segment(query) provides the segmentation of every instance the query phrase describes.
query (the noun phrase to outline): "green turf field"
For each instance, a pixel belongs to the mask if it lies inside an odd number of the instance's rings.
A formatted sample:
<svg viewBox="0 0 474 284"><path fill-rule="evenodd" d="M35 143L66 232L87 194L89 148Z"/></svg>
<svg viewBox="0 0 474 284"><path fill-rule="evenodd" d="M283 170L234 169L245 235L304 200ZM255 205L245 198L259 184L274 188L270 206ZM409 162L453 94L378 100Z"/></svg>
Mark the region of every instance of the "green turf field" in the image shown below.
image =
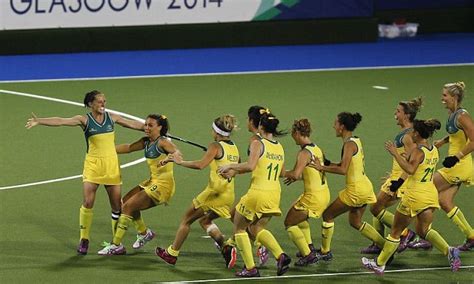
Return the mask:
<svg viewBox="0 0 474 284"><path fill-rule="evenodd" d="M0 84L0 89L22 92L80 102L87 91L98 89L106 94L108 108L143 118L150 113L166 114L170 121L172 134L205 144L211 142L211 120L227 112L238 116L241 129L234 134L234 140L240 148L241 155L245 156L249 135L246 129L246 112L249 106L257 104L268 106L280 119L282 129L289 129L295 118L308 117L312 122L314 130L312 137L331 160L339 160L341 140L335 136L332 126L337 113L343 111L360 112L364 118L355 133L362 138L365 154L366 170L377 192L380 180L391 167L391 157L384 149L384 141L392 139L398 131L393 114L398 101L423 96L426 103L418 118L438 118L444 125L437 138L445 135L444 124L448 114L439 100L443 83L463 80L468 88L463 105L474 113L474 66L453 67L261 74L76 81L17 83ZM176 166L175 171L176 193L169 207L160 206L144 212L145 222L158 233L156 239L142 250L134 252L131 245L135 239L134 228L130 229L124 240L129 253L125 256L101 257L96 254L103 240L111 240L110 213L107 196L101 189L96 198L90 248L87 256L77 256L75 251L79 236L78 211L82 201L82 182L78 179L14 189L0 190L0 282L4 283L151 282L233 278L233 273L243 265L241 258L233 271L225 269L222 257L198 225L194 225L175 268L164 264L154 254L155 245L168 246L173 239L181 216L191 203L192 198L206 186L209 170L197 171ZM23 127L31 111L41 117L54 116L67 117L87 112L84 108L60 103L0 93L1 132L0 149L0 187L41 181L81 174L85 148L84 137L79 127L36 127L28 131ZM448 266L447 259L435 250L428 252L408 251L398 256L389 269L413 269L424 268L428 270L387 273L381 278L368 273L361 267L359 250L370 243L348 225L347 214L337 218L332 247L335 257L332 263L315 265L305 268L292 268L286 275L291 276L329 273L324 276L299 277L285 281L328 281L335 282L376 281L390 283L402 281L474 282L474 252L461 254L463 265L472 267L452 274L448 269L432 270ZM450 244L461 244L465 239L454 224L441 212L436 213L434 225ZM149 176L146 164L142 163L122 170L124 193ZM462 187L456 200L468 220L474 225L474 188ZM283 227L284 217L272 219L269 227L285 250L293 257L296 251ZM286 213L291 203L302 191L302 182L282 187L282 211ZM298 148L289 135L280 139L286 151L286 167L292 168ZM141 137L141 133L116 126L116 143L132 142ZM198 159L203 152L197 148L176 141L186 159ZM344 176L329 175L329 183L333 200L343 185ZM236 179L236 200L247 191L250 174ZM311 222L314 243L320 244L320 220ZM276 276L275 262L271 260L261 271L262 276ZM142 152L120 156L122 164L141 158ZM219 219L218 224L227 235L231 232L230 222ZM386 86L388 90L373 89L373 85ZM366 211L365 220L371 221L370 212ZM277 279L263 279L259 282L273 282ZM446 148L441 151L442 158L446 153Z"/></svg>

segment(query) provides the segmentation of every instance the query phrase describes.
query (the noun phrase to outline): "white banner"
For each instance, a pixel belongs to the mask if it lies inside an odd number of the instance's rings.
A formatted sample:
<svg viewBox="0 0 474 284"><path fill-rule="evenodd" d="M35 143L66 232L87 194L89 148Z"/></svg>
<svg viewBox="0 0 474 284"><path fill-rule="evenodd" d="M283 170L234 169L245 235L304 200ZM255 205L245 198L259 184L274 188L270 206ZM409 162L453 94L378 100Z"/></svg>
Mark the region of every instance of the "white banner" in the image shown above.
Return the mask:
<svg viewBox="0 0 474 284"><path fill-rule="evenodd" d="M8 30L17 29L69 28L74 27L134 26L141 25L151 25L174 24L232 22L251 21L260 15L271 10L282 1L278 0L0 0L0 28Z"/></svg>

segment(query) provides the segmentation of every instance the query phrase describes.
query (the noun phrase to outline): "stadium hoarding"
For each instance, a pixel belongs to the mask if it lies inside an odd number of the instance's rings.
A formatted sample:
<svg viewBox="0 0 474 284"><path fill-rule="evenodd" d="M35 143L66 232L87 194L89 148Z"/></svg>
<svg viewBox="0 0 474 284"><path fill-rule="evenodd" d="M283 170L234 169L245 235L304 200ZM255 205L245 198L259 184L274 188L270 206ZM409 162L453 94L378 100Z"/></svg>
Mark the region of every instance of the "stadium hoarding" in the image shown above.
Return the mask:
<svg viewBox="0 0 474 284"><path fill-rule="evenodd" d="M373 0L343 0L339 1L327 0L2 0L0 4L0 28L4 30L18 30L41 29L103 27L138 26L177 24L221 23L228 22L242 22L276 20L307 19L354 17L370 17L373 13Z"/></svg>

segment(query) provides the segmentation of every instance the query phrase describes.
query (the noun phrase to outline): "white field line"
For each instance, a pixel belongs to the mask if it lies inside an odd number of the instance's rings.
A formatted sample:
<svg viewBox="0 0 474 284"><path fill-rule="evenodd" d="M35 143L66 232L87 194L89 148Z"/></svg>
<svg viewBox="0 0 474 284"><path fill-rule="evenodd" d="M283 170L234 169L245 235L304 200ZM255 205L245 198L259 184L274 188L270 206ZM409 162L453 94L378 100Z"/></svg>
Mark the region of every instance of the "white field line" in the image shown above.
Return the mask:
<svg viewBox="0 0 474 284"><path fill-rule="evenodd" d="M61 103L79 106L83 107L83 104L67 100L60 99L43 96L32 94L12 91L6 90L1 90L0 88L0 93L14 95L46 100ZM74 179L82 177L82 173L81 175L76 175L67 177L48 180L30 183L15 185L6 186L0 187L0 191L3 190L17 188L27 187L37 185L57 182ZM138 117L121 112L107 109L109 112L120 115L127 118L139 121L144 122L144 120ZM130 162L120 166L120 168L126 168L137 164L145 161L145 158L140 158L140 159Z"/></svg>
<svg viewBox="0 0 474 284"><path fill-rule="evenodd" d="M270 70L251 71L225 72L192 73L178 74L147 75L125 76L103 77L66 78L56 79L41 79L19 80L8 80L0 81L0 83L12 83L35 82L67 81L99 80L108 80L131 79L151 78L174 77L206 76L231 75L243 75L260 74L283 73L312 72L337 71L367 70L390 69L417 68L440 67L463 66L473 66L474 62L470 62L466 63L435 64L415 65L406 65L384 66L354 67L326 68L304 69L292 69Z"/></svg>
<svg viewBox="0 0 474 284"><path fill-rule="evenodd" d="M253 280L251 281L274 279L286 279L309 278L331 277L346 276L350 276L365 275L372 274L376 280L383 280L380 277L375 275L374 272L368 271L358 271L354 272L327 273L313 274L294 275L272 276L267 276L252 278L229 278L213 279L191 280L185 280L166 282L153 282L156 283L193 283L216 282L239 281L246 281ZM450 270L450 267L432 267L430 268L420 268L408 269L386 270L384 274L393 273L413 272L420 271ZM474 268L474 265L467 266L461 266L460 269L469 269Z"/></svg>

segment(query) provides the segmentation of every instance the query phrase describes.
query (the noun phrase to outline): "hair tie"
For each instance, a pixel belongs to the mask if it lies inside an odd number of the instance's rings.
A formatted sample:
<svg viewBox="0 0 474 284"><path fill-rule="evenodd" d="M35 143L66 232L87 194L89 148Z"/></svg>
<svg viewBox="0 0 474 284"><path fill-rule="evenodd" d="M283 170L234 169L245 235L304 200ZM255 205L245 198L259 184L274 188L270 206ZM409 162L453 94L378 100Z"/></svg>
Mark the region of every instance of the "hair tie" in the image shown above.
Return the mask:
<svg viewBox="0 0 474 284"><path fill-rule="evenodd" d="M270 110L267 108L265 109L260 109L260 111L259 111L261 115L266 114L270 114Z"/></svg>
<svg viewBox="0 0 474 284"><path fill-rule="evenodd" d="M160 118L162 119L166 119L168 118L164 115L160 115Z"/></svg>

